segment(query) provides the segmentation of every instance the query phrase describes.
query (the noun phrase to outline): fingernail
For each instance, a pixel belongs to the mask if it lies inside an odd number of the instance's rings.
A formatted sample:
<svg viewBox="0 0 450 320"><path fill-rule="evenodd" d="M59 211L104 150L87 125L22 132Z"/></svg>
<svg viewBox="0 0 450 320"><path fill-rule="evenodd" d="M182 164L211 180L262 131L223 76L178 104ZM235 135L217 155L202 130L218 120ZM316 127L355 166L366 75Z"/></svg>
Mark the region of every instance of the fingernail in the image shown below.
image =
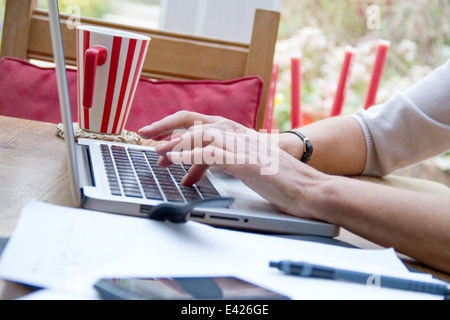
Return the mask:
<svg viewBox="0 0 450 320"><path fill-rule="evenodd" d="M148 129L149 127L150 129L150 126L146 126L141 128L137 131L140 133L142 132L140 131L144 131Z"/></svg>
<svg viewBox="0 0 450 320"><path fill-rule="evenodd" d="M186 180L189 180L185 177L187 176L184 176L181 181L181 183L180 181L181 185L185 186L190 187L194 184L191 183L186 183Z"/></svg>

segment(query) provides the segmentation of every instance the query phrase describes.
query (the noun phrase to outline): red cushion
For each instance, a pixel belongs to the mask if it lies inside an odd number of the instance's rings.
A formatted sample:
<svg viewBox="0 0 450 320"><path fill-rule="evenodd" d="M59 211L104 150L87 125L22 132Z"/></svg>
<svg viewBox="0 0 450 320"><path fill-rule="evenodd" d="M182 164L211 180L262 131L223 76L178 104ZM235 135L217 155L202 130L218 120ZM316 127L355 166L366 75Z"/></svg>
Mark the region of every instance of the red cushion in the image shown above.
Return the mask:
<svg viewBox="0 0 450 320"><path fill-rule="evenodd" d="M52 68L40 68L19 59L5 57L0 60L0 114L15 117L57 123L61 122L55 70ZM68 71L68 78L73 118L76 122L76 93L77 81L76 72Z"/></svg>
<svg viewBox="0 0 450 320"><path fill-rule="evenodd" d="M257 118L263 90L263 81L259 76L241 78L227 81L203 80L184 81L180 80L163 80L153 81L142 77L138 85L129 117L125 128L132 131L136 131L142 127L180 110L188 110L211 115L219 115L235 121L252 128L256 128ZM61 122L55 72L53 68L43 68L15 58L5 57L0 60L0 114L3 115L55 123ZM67 73L73 121L77 121L77 83L77 75L75 70L68 69Z"/></svg>

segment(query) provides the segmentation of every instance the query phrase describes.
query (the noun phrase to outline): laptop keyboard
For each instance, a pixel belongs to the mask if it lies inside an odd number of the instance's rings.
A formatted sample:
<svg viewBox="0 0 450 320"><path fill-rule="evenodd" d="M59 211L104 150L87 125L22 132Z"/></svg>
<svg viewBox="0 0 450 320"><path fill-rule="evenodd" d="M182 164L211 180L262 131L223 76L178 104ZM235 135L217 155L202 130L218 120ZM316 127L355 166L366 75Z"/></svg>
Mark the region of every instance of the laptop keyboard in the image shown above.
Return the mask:
<svg viewBox="0 0 450 320"><path fill-rule="evenodd" d="M165 201L172 202L191 202L202 199L221 196L209 181L190 187L181 185L181 180L190 168L190 165L173 165L168 168L163 168L156 165L159 157L153 150L145 150L129 147L101 144L100 148L105 167L108 180L112 195Z"/></svg>

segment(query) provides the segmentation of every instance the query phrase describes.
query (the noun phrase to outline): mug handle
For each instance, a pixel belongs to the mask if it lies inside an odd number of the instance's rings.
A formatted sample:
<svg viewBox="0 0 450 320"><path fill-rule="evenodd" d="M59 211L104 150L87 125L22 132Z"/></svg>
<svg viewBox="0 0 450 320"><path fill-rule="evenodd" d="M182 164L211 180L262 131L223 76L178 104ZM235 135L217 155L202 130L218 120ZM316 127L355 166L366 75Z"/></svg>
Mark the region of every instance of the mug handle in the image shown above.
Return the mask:
<svg viewBox="0 0 450 320"><path fill-rule="evenodd" d="M95 47L88 48L85 53L84 73L83 98L83 107L88 108L88 109L92 107L93 103L94 90L95 78L97 66L101 66L105 64L107 59L107 49L103 47L99 46L93 46Z"/></svg>

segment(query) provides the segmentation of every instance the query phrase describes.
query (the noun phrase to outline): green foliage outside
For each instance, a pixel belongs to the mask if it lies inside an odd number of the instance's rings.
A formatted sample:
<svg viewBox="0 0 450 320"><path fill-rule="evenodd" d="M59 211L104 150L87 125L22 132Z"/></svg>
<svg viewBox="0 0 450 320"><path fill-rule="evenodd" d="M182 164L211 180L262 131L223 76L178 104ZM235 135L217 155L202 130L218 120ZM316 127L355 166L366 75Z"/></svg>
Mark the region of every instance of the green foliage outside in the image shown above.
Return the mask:
<svg viewBox="0 0 450 320"><path fill-rule="evenodd" d="M80 9L82 16L92 17L96 18L100 18L109 11L109 2L111 1L105 0L58 0L58 4L60 12L68 13L72 13L70 9L74 6ZM38 0L38 8L48 9L48 0Z"/></svg>
<svg viewBox="0 0 450 320"><path fill-rule="evenodd" d="M3 28L2 29L3 25L3 21L5 5L6 0L0 0L0 36L1 34L1 32ZM0 49L1 47L1 37L0 38Z"/></svg>
<svg viewBox="0 0 450 320"><path fill-rule="evenodd" d="M343 110L344 114L352 113L363 106L375 56L377 41L382 38L391 42L383 75L377 97L377 103L385 102L396 90L404 90L431 72L450 58L450 2L446 0L419 0L415 1L397 0L343 0L339 1L325 0L306 1L290 0L282 0L282 17L275 59L280 65L280 69L275 108L275 125L284 130L290 127L291 92L290 83L290 57L300 51L302 55L302 110L317 119L325 117L330 114L343 60L346 45L351 45L359 52L353 68L351 81ZM367 11L370 5L376 5L379 10L379 27L370 29L368 25L371 17Z"/></svg>

